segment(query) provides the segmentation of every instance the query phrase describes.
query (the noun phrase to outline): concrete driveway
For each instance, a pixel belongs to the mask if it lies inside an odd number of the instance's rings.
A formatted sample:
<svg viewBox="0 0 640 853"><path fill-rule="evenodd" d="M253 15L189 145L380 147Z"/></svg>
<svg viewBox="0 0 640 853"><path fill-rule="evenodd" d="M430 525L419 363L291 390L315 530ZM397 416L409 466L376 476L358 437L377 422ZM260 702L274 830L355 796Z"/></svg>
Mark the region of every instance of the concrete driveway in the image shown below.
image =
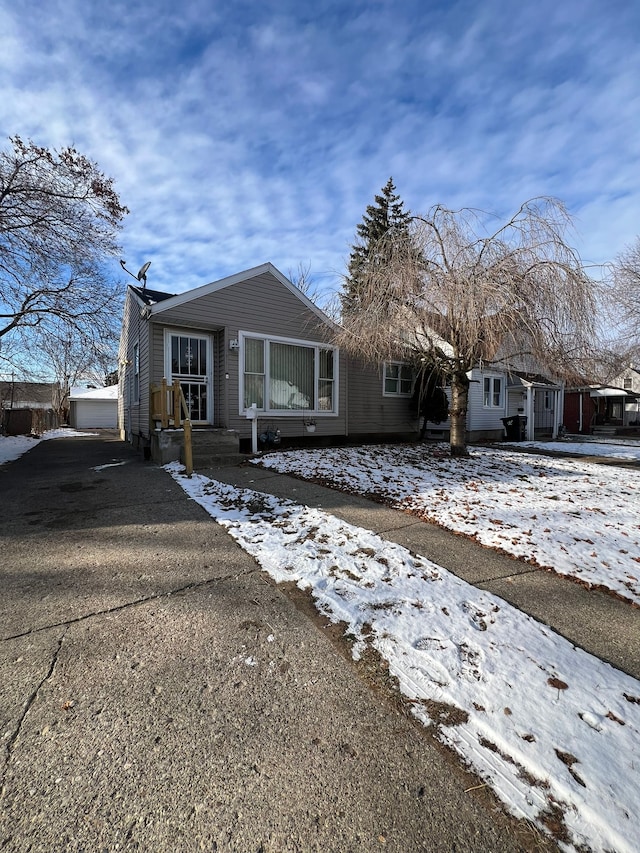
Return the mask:
<svg viewBox="0 0 640 853"><path fill-rule="evenodd" d="M413 723L383 688L383 672L364 680L324 634L166 474L107 432L101 436L44 441L20 459L0 467L1 558L0 563L0 710L2 797L0 808L0 849L11 851L233 851L239 853L294 851L536 851L556 849L525 824L505 815L490 793L423 730Z"/></svg>

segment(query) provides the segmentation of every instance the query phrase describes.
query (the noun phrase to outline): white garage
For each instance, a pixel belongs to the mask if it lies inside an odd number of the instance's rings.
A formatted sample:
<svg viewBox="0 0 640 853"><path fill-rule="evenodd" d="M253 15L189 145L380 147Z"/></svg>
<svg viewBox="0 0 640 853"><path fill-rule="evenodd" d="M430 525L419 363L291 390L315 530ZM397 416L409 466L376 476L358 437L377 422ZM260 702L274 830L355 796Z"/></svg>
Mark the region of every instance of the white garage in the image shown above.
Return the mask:
<svg viewBox="0 0 640 853"><path fill-rule="evenodd" d="M74 389L69 397L70 407L69 418L71 426L76 429L103 428L108 429L117 429L117 409L118 385L78 392Z"/></svg>

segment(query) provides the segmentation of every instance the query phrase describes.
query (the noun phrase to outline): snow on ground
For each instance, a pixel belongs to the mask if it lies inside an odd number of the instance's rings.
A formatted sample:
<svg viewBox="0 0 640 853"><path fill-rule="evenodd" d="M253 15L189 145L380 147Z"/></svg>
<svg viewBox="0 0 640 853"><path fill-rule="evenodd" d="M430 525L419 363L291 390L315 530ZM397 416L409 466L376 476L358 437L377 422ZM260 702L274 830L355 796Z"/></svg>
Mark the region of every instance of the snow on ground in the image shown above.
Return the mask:
<svg viewBox="0 0 640 853"><path fill-rule="evenodd" d="M589 586L602 586L640 605L640 470L514 451L504 448L472 448L468 459L452 459L445 445L398 445L271 452L258 461L262 466L321 482L338 489L369 496L470 537L485 546L495 548L535 564L575 578ZM617 453L617 445L590 445L590 456L598 446L597 455ZM569 444L559 443L565 451Z"/></svg>
<svg viewBox="0 0 640 853"><path fill-rule="evenodd" d="M14 460L37 445L42 440L47 440L66 437L80 437L90 435L94 435L97 433L84 433L68 428L58 428L44 433L41 437L27 436L0 436L0 464Z"/></svg>
<svg viewBox="0 0 640 853"><path fill-rule="evenodd" d="M321 511L255 491L235 488L197 474L187 479L178 463L165 466L188 494L206 509L277 582L292 581L311 591L319 611L332 621L345 623L345 633L352 638L355 659L370 645L387 661L416 717L461 755L516 816L527 818L544 831L553 831L563 850L635 852L640 831L640 683L580 649L502 600L468 584L428 560ZM321 451L326 468L312 451L293 454L308 474L331 471L335 477L341 466L349 467L351 476L373 469L361 461L377 454L379 473L376 489L397 481L387 450ZM543 466L526 472L527 479L551 480L567 492L569 472L562 467L557 474ZM443 465L443 472L448 472L447 489L453 489L455 478L465 480L464 467ZM287 453L263 459L273 467L288 468ZM493 477L498 455L481 453L487 470ZM479 462L466 480L481 487ZM416 472L411 470L409 488L415 488ZM507 454L507 466L515 467L514 454Z"/></svg>
<svg viewBox="0 0 640 853"><path fill-rule="evenodd" d="M310 590L318 608L331 621L344 623L357 659L370 645L387 661L416 717L459 753L517 816L524 817L555 836L564 850L635 852L640 832L640 683L578 648L502 600L468 584L428 560L321 511L250 490L240 490L196 474L189 480L175 462L166 469L278 582L288 580ZM469 460L451 460L444 447L372 447L268 454L260 464L382 499L499 548L638 600L640 471L527 455L508 450L474 448ZM36 438L0 438L0 462L12 459L36 445ZM72 430L56 430L42 438L82 435ZM605 455L588 443L588 455ZM260 666L262 661L251 659L246 665Z"/></svg>
<svg viewBox="0 0 640 853"><path fill-rule="evenodd" d="M632 439L627 439L620 437L613 437L609 439L577 439L541 442L537 441L525 442L518 442L518 447L538 450L542 452L550 451L568 454L608 457L615 459L640 462L640 441Z"/></svg>
<svg viewBox="0 0 640 853"><path fill-rule="evenodd" d="M0 464L14 460L38 444L40 439L29 436L0 436Z"/></svg>

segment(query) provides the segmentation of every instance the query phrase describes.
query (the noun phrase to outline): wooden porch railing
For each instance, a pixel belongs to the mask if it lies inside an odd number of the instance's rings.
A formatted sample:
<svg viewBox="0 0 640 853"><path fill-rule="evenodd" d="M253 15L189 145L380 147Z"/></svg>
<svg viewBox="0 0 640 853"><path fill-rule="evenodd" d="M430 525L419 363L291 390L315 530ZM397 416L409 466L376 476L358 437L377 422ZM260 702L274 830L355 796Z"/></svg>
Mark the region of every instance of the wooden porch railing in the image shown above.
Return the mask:
<svg viewBox="0 0 640 853"><path fill-rule="evenodd" d="M162 429L172 428L176 429L183 428L184 434L184 447L185 465L187 476L191 477L193 470L192 433L190 415L180 383L177 379L170 386L164 377L159 385L154 384L150 385L150 414L151 428L155 429L158 422Z"/></svg>

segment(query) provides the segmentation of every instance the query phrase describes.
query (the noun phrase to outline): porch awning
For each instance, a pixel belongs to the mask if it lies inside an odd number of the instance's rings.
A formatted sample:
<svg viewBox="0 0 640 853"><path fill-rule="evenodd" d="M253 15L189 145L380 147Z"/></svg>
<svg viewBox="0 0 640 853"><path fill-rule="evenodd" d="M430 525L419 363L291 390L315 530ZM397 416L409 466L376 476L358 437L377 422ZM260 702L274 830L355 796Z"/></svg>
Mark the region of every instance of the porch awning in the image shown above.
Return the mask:
<svg viewBox="0 0 640 853"><path fill-rule="evenodd" d="M622 389L612 388L600 388L598 389L594 389L589 392L589 396L593 398L610 397L615 397L630 396L627 391Z"/></svg>
<svg viewBox="0 0 640 853"><path fill-rule="evenodd" d="M546 380L542 378L531 379L512 374L509 374L507 380L507 390L525 390L530 388L556 391L561 389L561 386L555 383L550 380Z"/></svg>

